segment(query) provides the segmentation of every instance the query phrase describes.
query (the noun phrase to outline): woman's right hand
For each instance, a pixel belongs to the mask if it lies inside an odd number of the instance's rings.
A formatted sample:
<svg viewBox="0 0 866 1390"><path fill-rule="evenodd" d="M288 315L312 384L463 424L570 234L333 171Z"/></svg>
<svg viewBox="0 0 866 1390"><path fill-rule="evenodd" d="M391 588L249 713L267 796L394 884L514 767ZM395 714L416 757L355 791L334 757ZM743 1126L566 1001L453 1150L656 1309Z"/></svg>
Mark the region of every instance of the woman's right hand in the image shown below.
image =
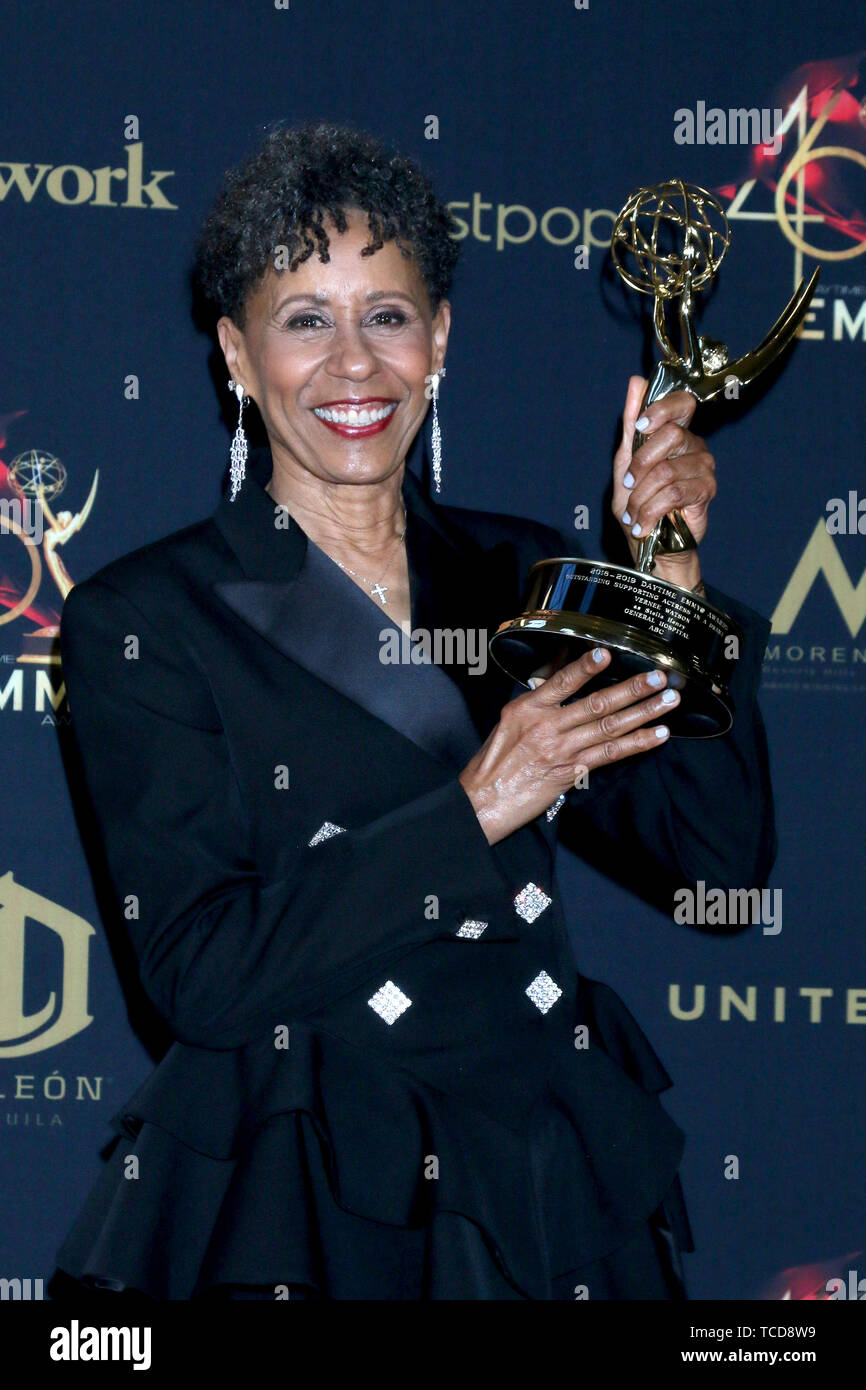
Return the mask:
<svg viewBox="0 0 866 1390"><path fill-rule="evenodd" d="M666 676L661 670L643 673L562 706L570 698L610 663L610 652L600 647L558 670L535 688L504 705L498 724L459 777L489 843L494 844L537 817L565 791L574 787L579 777L597 768L661 746L670 733L664 725L642 728L646 721L676 707L680 695L666 688Z"/></svg>

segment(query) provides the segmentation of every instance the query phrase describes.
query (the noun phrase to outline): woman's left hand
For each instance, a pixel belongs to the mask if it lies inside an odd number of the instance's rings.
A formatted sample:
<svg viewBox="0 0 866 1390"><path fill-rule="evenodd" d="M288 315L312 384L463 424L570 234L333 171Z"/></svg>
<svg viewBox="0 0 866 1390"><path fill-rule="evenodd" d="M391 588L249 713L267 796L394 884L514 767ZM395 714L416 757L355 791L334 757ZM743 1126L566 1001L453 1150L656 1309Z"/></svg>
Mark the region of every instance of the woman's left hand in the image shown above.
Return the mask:
<svg viewBox="0 0 866 1390"><path fill-rule="evenodd" d="M661 517L675 509L681 512L696 542L700 542L706 533L708 507L717 490L714 460L704 441L687 430L698 401L687 391L675 392L647 407L644 414L648 422L643 431L645 442L632 454L632 442L647 382L637 375L630 379L623 416L623 437L614 459L612 510L626 537L635 561L640 541L648 535ZM700 580L700 565L695 551L657 559L653 574L692 589ZM638 536L633 532L636 525L640 528Z"/></svg>

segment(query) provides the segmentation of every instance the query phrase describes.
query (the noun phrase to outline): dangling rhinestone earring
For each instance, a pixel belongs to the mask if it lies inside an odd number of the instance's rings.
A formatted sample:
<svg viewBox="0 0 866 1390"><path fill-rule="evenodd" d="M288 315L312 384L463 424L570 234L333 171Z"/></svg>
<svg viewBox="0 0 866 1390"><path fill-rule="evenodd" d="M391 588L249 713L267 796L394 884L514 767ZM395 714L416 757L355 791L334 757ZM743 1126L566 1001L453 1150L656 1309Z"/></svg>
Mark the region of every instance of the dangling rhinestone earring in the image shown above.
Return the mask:
<svg viewBox="0 0 866 1390"><path fill-rule="evenodd" d="M433 419L431 440L433 469L435 489L437 494L441 492L441 432L438 415L438 404L439 388L441 380L446 374L446 369L443 365L431 378L433 409Z"/></svg>
<svg viewBox="0 0 866 1390"><path fill-rule="evenodd" d="M245 477L245 467L248 454L248 442L242 425L243 413L247 400L243 386L230 379L228 385L230 390L234 391L239 404L238 424L231 444L230 459L231 501L234 501Z"/></svg>

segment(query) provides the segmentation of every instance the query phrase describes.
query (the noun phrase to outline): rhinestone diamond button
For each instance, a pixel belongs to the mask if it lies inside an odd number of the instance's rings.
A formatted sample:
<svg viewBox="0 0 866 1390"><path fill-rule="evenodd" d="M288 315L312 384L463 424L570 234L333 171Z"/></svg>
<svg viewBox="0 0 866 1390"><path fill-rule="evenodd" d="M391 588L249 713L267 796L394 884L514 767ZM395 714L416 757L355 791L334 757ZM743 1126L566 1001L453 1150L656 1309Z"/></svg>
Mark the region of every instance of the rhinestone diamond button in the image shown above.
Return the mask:
<svg viewBox="0 0 866 1390"><path fill-rule="evenodd" d="M533 923L550 904L552 900L544 891L533 882L529 882L516 896L514 900L514 906L517 913L529 923Z"/></svg>
<svg viewBox="0 0 866 1390"><path fill-rule="evenodd" d="M456 934L460 938L478 939L486 929L489 924L484 921L468 919L462 923Z"/></svg>
<svg viewBox="0 0 866 1390"><path fill-rule="evenodd" d="M330 822L326 821L319 829L308 843L308 847L312 847L317 845L328 839L345 832L345 828Z"/></svg>
<svg viewBox="0 0 866 1390"><path fill-rule="evenodd" d="M390 1027L413 1002L399 988L393 981L389 980L367 1001L369 1005Z"/></svg>
<svg viewBox="0 0 866 1390"><path fill-rule="evenodd" d="M564 804L566 799L565 792L559 795L556 801L547 808L546 815L547 821L551 823Z"/></svg>
<svg viewBox="0 0 866 1390"><path fill-rule="evenodd" d="M563 992L543 969L535 978L527 988L525 992L540 1011L545 1014L558 999Z"/></svg>

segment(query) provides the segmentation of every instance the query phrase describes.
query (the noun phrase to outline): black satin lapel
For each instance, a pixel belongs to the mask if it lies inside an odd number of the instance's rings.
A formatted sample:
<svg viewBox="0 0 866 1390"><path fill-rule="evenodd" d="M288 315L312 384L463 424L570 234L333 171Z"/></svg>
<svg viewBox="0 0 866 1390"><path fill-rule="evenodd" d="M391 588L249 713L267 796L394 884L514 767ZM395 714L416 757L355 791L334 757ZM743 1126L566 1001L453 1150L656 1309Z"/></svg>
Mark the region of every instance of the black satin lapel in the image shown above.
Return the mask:
<svg viewBox="0 0 866 1390"><path fill-rule="evenodd" d="M479 747L477 732L458 688L437 665L412 663L408 640L376 604L316 546L308 542L304 562L296 579L290 583L247 581L216 584L215 590L231 609L286 656L444 763L461 769Z"/></svg>
<svg viewBox="0 0 866 1390"><path fill-rule="evenodd" d="M506 543L485 551L427 497L417 479L409 472L403 479L413 632L474 632L475 644L463 654L477 659L447 664L384 664L382 632L388 628L397 635L384 610L379 608L292 522L288 530L275 526L275 506L264 489L273 467L269 448L250 451L247 482L233 504L225 496L213 517L238 559L246 580L214 584L214 590L230 609L281 653L445 764L463 768L496 724L503 705L521 691L487 654L487 641L501 622L514 616L525 576L515 572L513 551ZM532 829L550 843L556 832L541 816ZM483 672L479 669L480 640L486 659Z"/></svg>
<svg viewBox="0 0 866 1390"><path fill-rule="evenodd" d="M432 634L452 632L462 635L454 644L442 643L442 655L462 654L465 660L444 661L439 669L457 686L468 708L480 742L485 739L497 721L502 707L517 689L491 658L486 647L498 624L510 615L516 599L511 595L505 546L485 552L467 541L465 545L445 537L419 515L409 512L406 539L410 581L413 631Z"/></svg>
<svg viewBox="0 0 866 1390"><path fill-rule="evenodd" d="M407 548L409 561L413 630L457 630L470 628L483 633L483 649L501 622L517 613L524 577L513 570L513 552L504 544L486 551L454 533L447 534L410 509L408 513ZM523 687L506 676L488 654L485 672L476 674L472 667L461 663L443 664L440 669L462 693L478 735L478 747L498 722L503 705L523 691ZM552 854L557 838L558 826L543 813L525 828L520 839L537 845L540 840ZM477 639L472 650L479 652Z"/></svg>

